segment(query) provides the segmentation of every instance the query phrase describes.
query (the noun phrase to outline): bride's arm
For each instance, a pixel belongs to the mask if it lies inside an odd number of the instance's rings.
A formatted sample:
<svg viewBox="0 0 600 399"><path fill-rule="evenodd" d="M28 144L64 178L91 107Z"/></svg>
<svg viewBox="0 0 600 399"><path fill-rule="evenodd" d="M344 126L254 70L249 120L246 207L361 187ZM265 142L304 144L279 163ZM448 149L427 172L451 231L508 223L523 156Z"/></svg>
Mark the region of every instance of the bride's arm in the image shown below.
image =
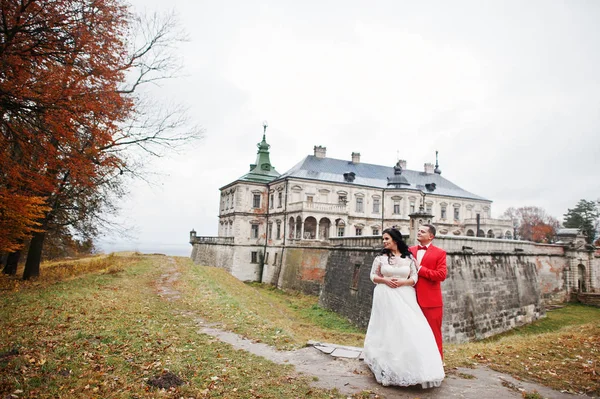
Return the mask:
<svg viewBox="0 0 600 399"><path fill-rule="evenodd" d="M370 278L373 282L377 284L382 282L383 276L381 273L381 265L380 258L376 256L373 262L370 274Z"/></svg>
<svg viewBox="0 0 600 399"><path fill-rule="evenodd" d="M414 258L411 257L410 268L410 273L407 279L410 280L412 279L413 283L409 285L415 286L418 280L418 272L416 268L416 264Z"/></svg>

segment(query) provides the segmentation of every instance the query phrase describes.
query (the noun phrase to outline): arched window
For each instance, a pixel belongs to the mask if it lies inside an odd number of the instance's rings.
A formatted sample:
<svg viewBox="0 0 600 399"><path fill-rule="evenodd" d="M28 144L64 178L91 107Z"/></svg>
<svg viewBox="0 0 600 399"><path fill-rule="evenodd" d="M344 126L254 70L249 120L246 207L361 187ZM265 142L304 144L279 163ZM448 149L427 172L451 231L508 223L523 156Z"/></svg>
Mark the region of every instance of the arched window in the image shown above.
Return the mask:
<svg viewBox="0 0 600 399"><path fill-rule="evenodd" d="M317 222L315 218L311 216L305 219L304 224L304 239L316 239L316 232Z"/></svg>

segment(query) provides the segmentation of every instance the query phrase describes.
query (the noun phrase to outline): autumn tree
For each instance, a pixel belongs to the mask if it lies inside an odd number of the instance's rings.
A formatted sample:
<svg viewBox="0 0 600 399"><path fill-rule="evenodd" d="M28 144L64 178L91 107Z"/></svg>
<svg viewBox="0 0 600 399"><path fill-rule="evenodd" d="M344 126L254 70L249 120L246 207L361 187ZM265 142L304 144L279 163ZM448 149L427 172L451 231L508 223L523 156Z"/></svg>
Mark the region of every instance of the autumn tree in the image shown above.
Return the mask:
<svg viewBox="0 0 600 399"><path fill-rule="evenodd" d="M596 202L583 199L581 199L573 209L568 209L566 214L564 214L564 227L571 228L578 228L585 236L588 243L593 243L600 223L599 218L600 214Z"/></svg>
<svg viewBox="0 0 600 399"><path fill-rule="evenodd" d="M144 154L159 155L156 148L170 148L199 136L198 129L179 131L186 121L180 109L162 113L158 110L145 108L146 100L136 92L141 85L168 77L174 66L167 52L178 38L173 35L174 19L156 17L146 20L134 17L120 0L10 0L2 3L0 34L0 189L5 194L0 201L9 202L18 196L44 199L45 212L42 216L30 213L20 224L8 222L15 238L32 232L24 275L24 279L37 276L46 230L70 228L93 233L104 212L115 210L114 200L122 194L122 176L128 174L140 176L131 148L141 149ZM138 32L141 39L132 38L132 32ZM35 226L36 230L26 229L19 226ZM11 240L12 248L19 245L18 241Z"/></svg>
<svg viewBox="0 0 600 399"><path fill-rule="evenodd" d="M4 190L0 194L0 231L3 232L0 236L0 253L8 253L5 265L3 269L3 273L11 275L16 274L17 266L20 256L20 251L26 239L35 232L40 231L40 220L48 209L45 205L44 199L40 197L25 196L14 193L9 193Z"/></svg>
<svg viewBox="0 0 600 399"><path fill-rule="evenodd" d="M557 219L547 214L542 208L534 206L526 206L517 208L511 207L506 210L502 216L504 218L511 219L516 227L516 238L529 241L549 243L555 239L556 231L560 225Z"/></svg>

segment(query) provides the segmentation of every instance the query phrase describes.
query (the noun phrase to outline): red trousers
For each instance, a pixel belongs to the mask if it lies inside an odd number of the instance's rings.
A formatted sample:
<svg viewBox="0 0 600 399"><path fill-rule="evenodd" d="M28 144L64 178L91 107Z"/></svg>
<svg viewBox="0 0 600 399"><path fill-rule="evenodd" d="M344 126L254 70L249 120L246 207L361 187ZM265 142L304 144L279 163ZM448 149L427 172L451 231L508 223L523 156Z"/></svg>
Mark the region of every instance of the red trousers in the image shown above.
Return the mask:
<svg viewBox="0 0 600 399"><path fill-rule="evenodd" d="M422 308L423 313L429 324L432 330L442 359L444 358L443 356L442 333L441 331L442 327L443 311L443 307L442 306L438 307L426 307Z"/></svg>

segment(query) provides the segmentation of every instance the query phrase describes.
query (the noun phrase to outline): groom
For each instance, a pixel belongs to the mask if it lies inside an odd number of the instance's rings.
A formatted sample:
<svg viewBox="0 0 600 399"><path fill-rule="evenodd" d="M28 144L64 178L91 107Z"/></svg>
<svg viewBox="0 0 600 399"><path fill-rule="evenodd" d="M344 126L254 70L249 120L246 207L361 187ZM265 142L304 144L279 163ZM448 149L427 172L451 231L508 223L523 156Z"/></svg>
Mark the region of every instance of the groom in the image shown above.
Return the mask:
<svg viewBox="0 0 600 399"><path fill-rule="evenodd" d="M421 225L417 232L417 241L421 245L410 247L410 250L416 260L418 272L418 281L415 287L416 291L417 300L433 332L440 354L443 360L442 334L441 332L443 313L443 304L440 283L446 279L447 272L446 255L445 251L431 244L435 237L436 231L435 226L428 224Z"/></svg>

